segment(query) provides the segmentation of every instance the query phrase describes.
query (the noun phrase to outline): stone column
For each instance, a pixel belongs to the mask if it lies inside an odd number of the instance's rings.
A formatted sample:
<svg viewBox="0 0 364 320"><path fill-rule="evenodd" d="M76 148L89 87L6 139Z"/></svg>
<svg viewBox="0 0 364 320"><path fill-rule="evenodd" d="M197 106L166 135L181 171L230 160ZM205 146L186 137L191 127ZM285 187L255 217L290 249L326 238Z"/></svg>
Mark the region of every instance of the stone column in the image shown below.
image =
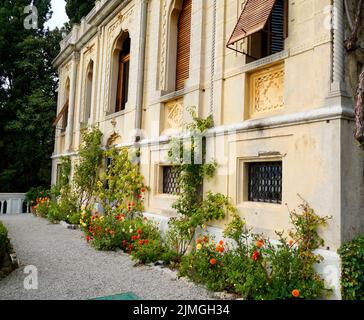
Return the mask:
<svg viewBox="0 0 364 320"><path fill-rule="evenodd" d="M342 0L334 0L333 5L333 47L332 70L332 76L331 93L345 93L345 63L344 32L344 5Z"/></svg>
<svg viewBox="0 0 364 320"><path fill-rule="evenodd" d="M77 77L77 69L80 57L79 53L78 52L74 52L72 56L72 61L70 85L69 105L68 120L67 131L66 135L65 148L66 152L71 152L73 147L72 145L73 139L74 112L75 108L76 85Z"/></svg>

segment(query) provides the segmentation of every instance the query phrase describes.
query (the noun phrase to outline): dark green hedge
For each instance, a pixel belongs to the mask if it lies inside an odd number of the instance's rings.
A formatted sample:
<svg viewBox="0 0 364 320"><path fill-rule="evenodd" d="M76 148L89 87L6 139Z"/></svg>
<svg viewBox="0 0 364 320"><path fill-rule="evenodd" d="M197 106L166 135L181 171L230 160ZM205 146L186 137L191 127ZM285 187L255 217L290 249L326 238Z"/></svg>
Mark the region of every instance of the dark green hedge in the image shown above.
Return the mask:
<svg viewBox="0 0 364 320"><path fill-rule="evenodd" d="M342 298L345 300L364 300L364 237L360 237L344 245L339 249L338 253L340 254L342 261Z"/></svg>
<svg viewBox="0 0 364 320"><path fill-rule="evenodd" d="M0 220L0 267L2 263L6 253L8 246L8 234L7 230Z"/></svg>

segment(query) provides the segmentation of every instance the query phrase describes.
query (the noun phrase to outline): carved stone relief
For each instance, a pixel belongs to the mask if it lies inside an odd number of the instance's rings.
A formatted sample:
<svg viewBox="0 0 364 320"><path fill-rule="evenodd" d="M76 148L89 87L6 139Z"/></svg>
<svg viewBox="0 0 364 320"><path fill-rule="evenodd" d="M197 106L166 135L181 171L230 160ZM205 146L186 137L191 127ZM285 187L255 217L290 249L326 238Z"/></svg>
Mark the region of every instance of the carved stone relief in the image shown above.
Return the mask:
<svg viewBox="0 0 364 320"><path fill-rule="evenodd" d="M250 75L250 85L251 89L250 94L250 99L251 103L250 114L252 116L263 113L275 111L284 108L284 66L282 63L281 65L274 67L258 72L254 73Z"/></svg>

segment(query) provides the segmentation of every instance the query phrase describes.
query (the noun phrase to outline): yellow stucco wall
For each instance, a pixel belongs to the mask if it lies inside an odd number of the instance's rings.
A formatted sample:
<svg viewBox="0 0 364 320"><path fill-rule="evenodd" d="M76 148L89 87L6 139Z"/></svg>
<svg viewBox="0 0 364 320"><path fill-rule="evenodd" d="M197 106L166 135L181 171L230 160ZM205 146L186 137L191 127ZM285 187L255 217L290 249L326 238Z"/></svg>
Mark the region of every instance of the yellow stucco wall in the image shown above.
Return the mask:
<svg viewBox="0 0 364 320"><path fill-rule="evenodd" d="M288 228L289 215L286 203L291 210L300 204L299 194L311 204L320 215L332 215L333 219L325 236L330 247L337 248L343 239L343 224L345 205L342 201L351 202L347 215L355 218L347 220L347 230L363 219L354 213L364 201L359 197L352 197L349 192L342 196L345 180L342 175L342 131L347 137L352 127L352 120L331 115L315 117L314 111L332 107L329 98L332 68L332 47L331 30L327 26L330 0L309 0L289 1L289 35L285 43L285 51L249 64L245 56L226 48L226 44L241 12L243 0L217 0L217 15L213 109L216 126L238 125L237 129L209 141L208 154L220 164L218 175L212 181L206 182L205 189L223 193L231 197L250 226L274 238L274 231ZM95 63L92 111L89 125L98 124L104 135L104 145L113 132L118 134L117 144L129 143L134 129L137 87L138 58L140 49L140 26L141 6L139 1L122 1L110 0L121 5L102 19L96 27L95 35L86 43L82 43L82 36L91 30L85 19L77 31L75 47L79 46L79 60L72 62L72 51L67 54L69 38L64 40L63 51L59 59L60 89L58 111L63 107L63 91L67 77L72 77L72 63L76 63L77 72L72 141L72 150L67 150L64 137L57 133L53 171L54 182L59 155L76 152L80 141L81 122L85 106L85 75L90 58ZM190 75L182 92L166 92L168 73L173 66L168 65L168 14L173 0L149 0L142 125L146 139L155 140L167 129L178 129L181 120L189 120L186 106L197 106L200 116L207 116L210 112L213 1L193 0ZM260 154L274 153L275 157L283 161L283 205L260 204L244 201L244 161L256 160ZM129 100L125 111L114 114L107 111L111 103L111 59L113 44L123 30L130 32L131 46ZM142 161L141 170L151 190L146 202L148 212L164 215L172 215L171 205L174 197L159 194L159 165L165 161L168 144L142 146ZM353 159L355 145L345 143L347 162ZM255 110L252 104L254 94L259 95L259 108ZM359 194L364 194L363 182L357 179ZM347 178L356 176L353 170L348 173ZM99 16L103 1L98 4ZM358 168L363 165L356 160L355 164ZM252 122L262 120L262 125ZM310 120L304 119L306 112Z"/></svg>

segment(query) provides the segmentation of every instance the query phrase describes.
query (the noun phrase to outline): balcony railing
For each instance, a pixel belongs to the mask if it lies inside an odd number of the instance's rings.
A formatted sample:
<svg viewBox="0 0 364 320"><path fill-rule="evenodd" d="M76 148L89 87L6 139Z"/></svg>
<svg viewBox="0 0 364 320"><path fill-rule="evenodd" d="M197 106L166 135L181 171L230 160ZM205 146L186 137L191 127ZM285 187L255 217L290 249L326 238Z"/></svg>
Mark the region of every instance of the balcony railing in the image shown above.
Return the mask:
<svg viewBox="0 0 364 320"><path fill-rule="evenodd" d="M0 193L0 215L22 214L29 213L30 213L30 206L25 200L25 194L21 194L17 193L18 194L4 193Z"/></svg>

